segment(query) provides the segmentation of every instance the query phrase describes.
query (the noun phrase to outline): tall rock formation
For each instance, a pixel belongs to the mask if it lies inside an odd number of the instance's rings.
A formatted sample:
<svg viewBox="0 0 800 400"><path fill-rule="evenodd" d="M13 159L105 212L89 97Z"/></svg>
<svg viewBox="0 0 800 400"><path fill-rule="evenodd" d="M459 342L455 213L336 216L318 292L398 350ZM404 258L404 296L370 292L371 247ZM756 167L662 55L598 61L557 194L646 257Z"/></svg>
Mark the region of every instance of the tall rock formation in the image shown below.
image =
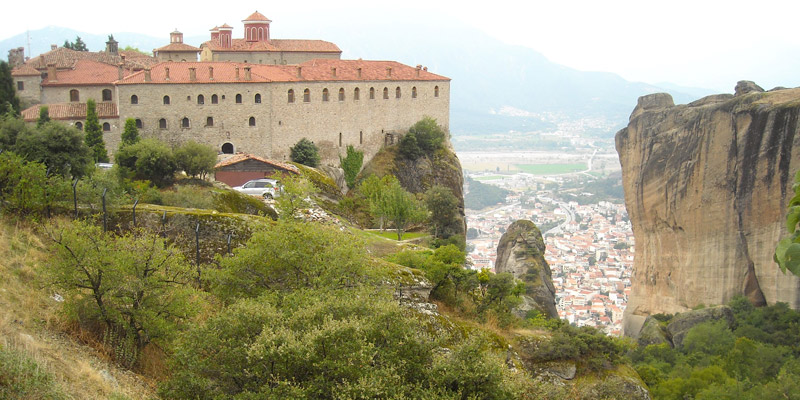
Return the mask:
<svg viewBox="0 0 800 400"><path fill-rule="evenodd" d="M700 304L723 304L736 294L744 294L756 303L788 302L793 308L800 308L800 279L781 273L772 258L775 245L786 232L784 225L786 206L792 195L792 176L800 167L798 116L800 112L800 89L777 89L767 92L751 82L742 81L736 86L736 95L719 95L709 96L689 104L675 106L670 95L661 93L641 97L630 118L629 125L616 134L616 147L621 160L626 203L636 240L636 256L632 281L632 293L625 312L624 333L636 337L647 315L664 312L669 313L684 311Z"/></svg>
<svg viewBox="0 0 800 400"><path fill-rule="evenodd" d="M526 220L518 220L510 225L501 238L498 245L495 269L497 273L509 272L516 278L523 280L526 285L526 292L523 298L523 304L519 306L518 310L522 316L528 311L534 309L551 318L558 318L555 302L555 290L552 280L550 267L544 258L545 245L540 231L533 222Z"/></svg>

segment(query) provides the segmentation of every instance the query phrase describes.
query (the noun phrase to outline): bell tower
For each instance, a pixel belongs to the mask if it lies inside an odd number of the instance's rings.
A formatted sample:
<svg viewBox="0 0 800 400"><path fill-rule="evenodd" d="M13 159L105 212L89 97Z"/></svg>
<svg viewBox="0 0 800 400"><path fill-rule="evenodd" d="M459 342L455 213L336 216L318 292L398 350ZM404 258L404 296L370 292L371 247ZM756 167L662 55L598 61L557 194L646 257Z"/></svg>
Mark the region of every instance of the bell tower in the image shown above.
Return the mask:
<svg viewBox="0 0 800 400"><path fill-rule="evenodd" d="M245 40L248 42L267 42L270 40L269 31L270 24L272 21L262 14L256 11L243 21L245 33Z"/></svg>

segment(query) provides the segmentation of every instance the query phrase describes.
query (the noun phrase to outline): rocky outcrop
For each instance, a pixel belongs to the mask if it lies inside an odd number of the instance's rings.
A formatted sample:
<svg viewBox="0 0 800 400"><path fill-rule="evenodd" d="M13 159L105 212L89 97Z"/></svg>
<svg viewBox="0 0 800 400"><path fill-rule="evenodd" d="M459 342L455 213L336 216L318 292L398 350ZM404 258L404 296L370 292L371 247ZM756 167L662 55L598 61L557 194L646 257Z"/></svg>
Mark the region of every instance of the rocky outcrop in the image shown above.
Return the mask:
<svg viewBox="0 0 800 400"><path fill-rule="evenodd" d="M656 345L666 343L672 346L672 342L667 338L667 334L665 329L658 320L651 316L648 316L645 321L637 339L637 342L640 347L645 347L649 345Z"/></svg>
<svg viewBox="0 0 800 400"><path fill-rule="evenodd" d="M716 307L694 310L676 315L667 326L666 330L674 347L681 348L685 337L692 328L697 325L706 322L724 320L728 327L732 329L734 322L734 318L732 310L727 306Z"/></svg>
<svg viewBox="0 0 800 400"><path fill-rule="evenodd" d="M786 232L784 225L785 206L792 195L792 176L800 167L800 139L798 121L800 113L800 89L773 90L767 93L751 82L739 82L735 95L710 96L687 105L674 105L670 96L662 93L641 97L631 116L628 126L616 134L616 145L622 166L626 205L633 227L636 245L636 256L632 281L632 293L625 313L624 332L635 337L649 314L682 312L701 304L724 304L736 294L743 294L757 304L787 302L794 308L800 307L800 279L780 273L772 258L775 245Z"/></svg>
<svg viewBox="0 0 800 400"><path fill-rule="evenodd" d="M551 318L558 318L555 302L555 289L552 282L551 271L544 257L545 245L540 231L533 222L526 220L520 220L511 224L501 238L498 245L495 269L497 273L509 272L516 278L523 280L526 286L526 292L523 298L523 303L519 306L517 311L523 318L526 312L534 309Z"/></svg>

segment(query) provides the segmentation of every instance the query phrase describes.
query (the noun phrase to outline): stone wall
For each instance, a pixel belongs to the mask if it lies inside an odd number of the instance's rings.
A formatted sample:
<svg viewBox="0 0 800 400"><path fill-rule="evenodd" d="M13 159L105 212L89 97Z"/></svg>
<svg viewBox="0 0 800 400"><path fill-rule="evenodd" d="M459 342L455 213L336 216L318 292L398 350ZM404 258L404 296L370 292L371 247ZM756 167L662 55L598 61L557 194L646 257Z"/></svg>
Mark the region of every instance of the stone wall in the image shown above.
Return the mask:
<svg viewBox="0 0 800 400"><path fill-rule="evenodd" d="M93 99L99 104L102 100L102 91L109 88L112 92L112 101L115 100L114 86L110 84L108 85L84 86L45 86L41 88L41 103L45 104L64 103L70 102L70 92L73 88L79 91L79 102L84 103L89 99Z"/></svg>
<svg viewBox="0 0 800 400"><path fill-rule="evenodd" d="M31 105L40 104L42 95L40 83L41 83L41 76L19 76L13 78L14 80L15 89L18 89L18 82L22 82L23 86L23 90L17 90L17 94L21 101L29 106Z"/></svg>
<svg viewBox="0 0 800 400"><path fill-rule="evenodd" d="M213 52L207 48L204 48L201 53L201 61L226 61L247 63L280 65L293 64L299 64L314 59L340 59L340 53L293 52Z"/></svg>

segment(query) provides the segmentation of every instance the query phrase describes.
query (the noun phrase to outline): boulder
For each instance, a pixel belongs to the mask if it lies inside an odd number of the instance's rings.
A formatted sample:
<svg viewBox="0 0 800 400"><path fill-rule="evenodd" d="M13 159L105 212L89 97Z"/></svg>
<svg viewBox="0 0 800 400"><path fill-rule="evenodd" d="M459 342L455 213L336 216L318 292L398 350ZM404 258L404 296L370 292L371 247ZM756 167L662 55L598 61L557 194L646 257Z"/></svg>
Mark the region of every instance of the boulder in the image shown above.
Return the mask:
<svg viewBox="0 0 800 400"><path fill-rule="evenodd" d="M648 316L645 320L644 324L640 332L637 340L640 347L644 347L649 345L667 343L671 346L673 345L668 338L665 329L659 321L651 316Z"/></svg>
<svg viewBox="0 0 800 400"><path fill-rule="evenodd" d="M741 80L743 81L739 81L735 87L735 96L739 96L755 92L764 92L764 89L759 86L751 81Z"/></svg>

